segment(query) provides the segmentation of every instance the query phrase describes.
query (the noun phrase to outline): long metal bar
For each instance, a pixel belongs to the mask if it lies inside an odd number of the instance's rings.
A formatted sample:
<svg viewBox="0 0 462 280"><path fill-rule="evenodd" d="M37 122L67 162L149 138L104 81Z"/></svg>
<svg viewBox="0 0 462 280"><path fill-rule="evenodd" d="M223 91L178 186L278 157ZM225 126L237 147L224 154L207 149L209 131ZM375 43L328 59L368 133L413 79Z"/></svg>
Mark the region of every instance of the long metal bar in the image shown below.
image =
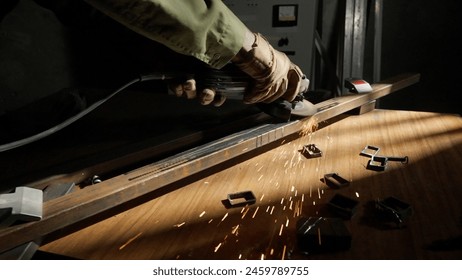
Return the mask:
<svg viewBox="0 0 462 280"><path fill-rule="evenodd" d="M0 252L6 251L31 241L36 240L83 221L147 194L222 163L234 159L251 151L255 151L269 144L274 143L290 135L299 134L308 118L284 123L266 124L239 132L143 167L117 176L97 184L51 200L44 203L43 218L39 221L20 224L0 230ZM416 74L406 74L372 85L373 91L367 94L341 96L317 104L318 113L311 117L320 122L349 111L398 90L418 82L420 75Z"/></svg>

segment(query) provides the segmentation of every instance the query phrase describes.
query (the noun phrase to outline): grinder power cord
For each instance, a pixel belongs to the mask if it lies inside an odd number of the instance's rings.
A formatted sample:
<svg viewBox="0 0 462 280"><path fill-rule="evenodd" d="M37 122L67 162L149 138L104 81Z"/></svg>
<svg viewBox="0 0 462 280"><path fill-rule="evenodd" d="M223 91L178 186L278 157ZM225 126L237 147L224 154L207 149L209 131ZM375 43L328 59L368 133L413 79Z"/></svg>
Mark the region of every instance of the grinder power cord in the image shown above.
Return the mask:
<svg viewBox="0 0 462 280"><path fill-rule="evenodd" d="M91 112L116 95L130 86L139 82L158 80L174 80L188 75L173 73L149 73L151 74L142 75L128 82L114 91L106 97L94 103L77 114L54 126L41 132L19 140L0 145L0 152L11 150L37 141L53 134L61 130L75 122ZM199 85L204 88L213 88L216 93L231 99L242 99L250 82L251 78L237 72L217 70L212 69L206 73L198 74L195 79ZM291 115L301 117L310 116L317 112L314 105L304 99L301 92L293 102L289 102L285 100L279 99L271 103L260 103L256 104L263 111L270 115L283 120L288 121ZM307 83L309 81L305 78Z"/></svg>

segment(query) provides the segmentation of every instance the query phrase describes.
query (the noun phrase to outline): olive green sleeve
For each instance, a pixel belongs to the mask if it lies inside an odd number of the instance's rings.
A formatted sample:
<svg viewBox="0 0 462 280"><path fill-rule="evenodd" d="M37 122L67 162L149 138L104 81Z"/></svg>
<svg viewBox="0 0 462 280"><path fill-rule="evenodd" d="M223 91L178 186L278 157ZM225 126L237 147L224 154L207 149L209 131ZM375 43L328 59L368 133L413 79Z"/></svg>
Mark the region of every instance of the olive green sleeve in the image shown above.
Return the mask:
<svg viewBox="0 0 462 280"><path fill-rule="evenodd" d="M86 0L91 5L136 32L142 35L165 45L178 53L193 56L215 68L222 68L239 51L243 44L246 27L221 0Z"/></svg>

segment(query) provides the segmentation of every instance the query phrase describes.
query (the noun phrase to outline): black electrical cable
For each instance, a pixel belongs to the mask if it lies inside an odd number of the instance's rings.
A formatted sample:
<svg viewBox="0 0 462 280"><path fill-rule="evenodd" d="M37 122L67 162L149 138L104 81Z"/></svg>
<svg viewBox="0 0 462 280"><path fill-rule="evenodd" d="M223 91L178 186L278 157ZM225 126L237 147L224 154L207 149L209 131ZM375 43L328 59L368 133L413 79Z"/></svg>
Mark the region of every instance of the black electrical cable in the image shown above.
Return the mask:
<svg viewBox="0 0 462 280"><path fill-rule="evenodd" d="M160 80L171 79L173 76L167 76L164 74L148 74L146 75L142 75L130 81L119 88L105 98L98 101L79 113L67 119L61 123L37 134L15 141L0 145L0 152L8 151L31 143L37 141L50 135L66 127L75 122L94 110L117 94L133 84L140 82L152 80Z"/></svg>

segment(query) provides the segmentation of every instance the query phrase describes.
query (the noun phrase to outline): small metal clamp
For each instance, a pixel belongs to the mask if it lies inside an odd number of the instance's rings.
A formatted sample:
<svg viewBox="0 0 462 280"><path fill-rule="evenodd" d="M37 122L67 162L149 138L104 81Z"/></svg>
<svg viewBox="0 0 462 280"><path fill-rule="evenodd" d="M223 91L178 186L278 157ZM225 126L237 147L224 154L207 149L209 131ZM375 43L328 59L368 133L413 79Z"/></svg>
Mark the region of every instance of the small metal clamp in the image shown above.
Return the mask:
<svg viewBox="0 0 462 280"><path fill-rule="evenodd" d="M256 203L256 199L254 195L251 191L244 191L242 192L228 194L227 199L229 206L233 207L242 206Z"/></svg>
<svg viewBox="0 0 462 280"><path fill-rule="evenodd" d="M375 146L369 145L367 145L360 153L361 156L369 157L370 159L367 164L367 169L377 171L383 171L386 169L388 161L396 161L400 162L404 164L409 162L409 160L408 156L401 157L393 156L384 156L378 155L380 148Z"/></svg>
<svg viewBox="0 0 462 280"><path fill-rule="evenodd" d="M302 153L304 155L308 158L312 158L321 157L322 155L322 151L314 144L308 144L303 146Z"/></svg>
<svg viewBox="0 0 462 280"><path fill-rule="evenodd" d="M372 158L373 157L377 155L380 150L380 148L375 146L369 145L367 145L360 153L361 156L364 156Z"/></svg>
<svg viewBox="0 0 462 280"><path fill-rule="evenodd" d="M370 84L366 81L360 78L356 78L352 77L353 78L349 78L345 79L344 84L344 85L350 92L357 93L365 93L372 92L372 88Z"/></svg>
<svg viewBox="0 0 462 280"><path fill-rule="evenodd" d="M377 171L383 171L385 170L387 166L388 158L386 157L373 156L368 162L367 165L367 169Z"/></svg>
<svg viewBox="0 0 462 280"><path fill-rule="evenodd" d="M391 196L381 200L377 198L376 205L376 209L379 210L383 217L389 219L393 220L400 227L410 215L411 216L413 212L411 205L395 197Z"/></svg>
<svg viewBox="0 0 462 280"><path fill-rule="evenodd" d="M332 210L334 212L340 216L344 218L349 219L355 214L357 207L359 203L358 201L343 195L339 194L335 194L329 202L328 204Z"/></svg>
<svg viewBox="0 0 462 280"><path fill-rule="evenodd" d="M337 173L328 173L324 175L324 182L327 186L335 188L340 188L348 186L350 182L344 178L342 177Z"/></svg>

